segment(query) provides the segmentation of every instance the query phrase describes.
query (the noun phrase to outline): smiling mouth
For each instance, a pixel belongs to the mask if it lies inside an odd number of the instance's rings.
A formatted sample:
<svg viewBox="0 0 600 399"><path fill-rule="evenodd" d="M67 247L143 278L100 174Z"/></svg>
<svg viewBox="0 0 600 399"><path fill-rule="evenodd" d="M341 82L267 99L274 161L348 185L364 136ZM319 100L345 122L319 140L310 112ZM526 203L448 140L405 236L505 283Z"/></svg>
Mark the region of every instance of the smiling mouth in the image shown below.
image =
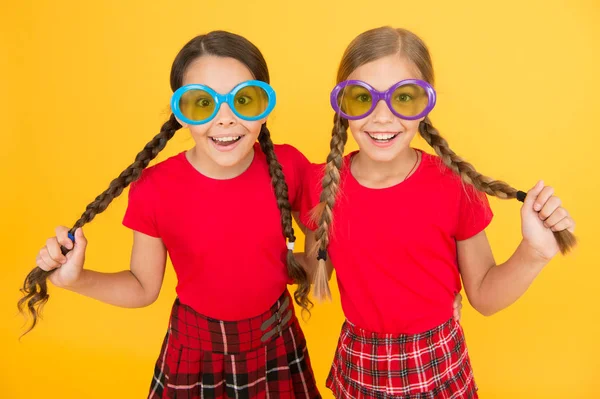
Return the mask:
<svg viewBox="0 0 600 399"><path fill-rule="evenodd" d="M373 141L380 143L386 143L391 141L395 139L400 133L378 133L366 132Z"/></svg>
<svg viewBox="0 0 600 399"><path fill-rule="evenodd" d="M211 140L216 144L220 146L228 146L235 143L239 141L243 136L228 136L226 137L210 137Z"/></svg>

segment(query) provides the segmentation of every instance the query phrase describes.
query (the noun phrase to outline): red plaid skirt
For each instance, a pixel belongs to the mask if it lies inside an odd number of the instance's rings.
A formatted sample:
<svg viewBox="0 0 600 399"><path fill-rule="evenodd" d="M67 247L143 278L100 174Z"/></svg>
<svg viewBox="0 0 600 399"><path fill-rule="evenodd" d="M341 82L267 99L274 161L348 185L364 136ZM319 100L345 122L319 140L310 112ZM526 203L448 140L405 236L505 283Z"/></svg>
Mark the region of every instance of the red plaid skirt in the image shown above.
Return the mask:
<svg viewBox="0 0 600 399"><path fill-rule="evenodd" d="M346 321L343 326L333 364L327 382L327 387L332 390L336 398L371 399L397 398L414 399L439 399L478 398L477 391L461 326L452 319L438 327L420 334L385 334L368 332L357 327Z"/></svg>
<svg viewBox="0 0 600 399"><path fill-rule="evenodd" d="M304 336L294 312L294 307L287 289L275 304L262 315L242 321L220 321L203 316L176 300L173 306L170 323L155 369L149 395L149 399L244 398L273 398L308 399L321 398L316 385L307 350Z"/></svg>

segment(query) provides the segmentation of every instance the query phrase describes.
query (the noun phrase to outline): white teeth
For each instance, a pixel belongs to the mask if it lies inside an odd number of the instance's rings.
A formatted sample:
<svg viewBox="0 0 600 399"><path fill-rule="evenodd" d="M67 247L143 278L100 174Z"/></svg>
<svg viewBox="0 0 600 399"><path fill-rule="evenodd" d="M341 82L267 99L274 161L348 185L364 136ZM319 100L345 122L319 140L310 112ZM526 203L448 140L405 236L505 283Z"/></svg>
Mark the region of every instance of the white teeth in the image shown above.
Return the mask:
<svg viewBox="0 0 600 399"><path fill-rule="evenodd" d="M230 142L238 140L242 136L233 136L229 137L215 137L211 138L215 141L220 142Z"/></svg>
<svg viewBox="0 0 600 399"><path fill-rule="evenodd" d="M396 136L396 134L381 133L377 133L373 134L369 133L370 137L377 140L388 140Z"/></svg>

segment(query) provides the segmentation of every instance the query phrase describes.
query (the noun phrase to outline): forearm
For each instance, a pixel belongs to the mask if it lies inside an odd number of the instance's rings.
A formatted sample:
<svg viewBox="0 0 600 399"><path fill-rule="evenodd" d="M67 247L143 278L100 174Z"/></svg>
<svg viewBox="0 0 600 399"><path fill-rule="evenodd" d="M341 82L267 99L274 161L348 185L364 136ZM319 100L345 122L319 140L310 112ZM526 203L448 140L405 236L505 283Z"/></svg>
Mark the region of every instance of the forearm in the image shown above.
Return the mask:
<svg viewBox="0 0 600 399"><path fill-rule="evenodd" d="M504 263L500 265L491 267L485 275L480 284L474 303L475 308L481 313L485 315L491 315L509 306L523 295L543 268L548 262L542 258L525 243L521 242L512 256Z"/></svg>
<svg viewBox="0 0 600 399"><path fill-rule="evenodd" d="M147 306L155 301L156 297L146 290L141 283L130 270L126 270L114 273L106 273L83 269L81 273L80 277L74 284L62 288L66 289L111 305L128 308L137 308Z"/></svg>

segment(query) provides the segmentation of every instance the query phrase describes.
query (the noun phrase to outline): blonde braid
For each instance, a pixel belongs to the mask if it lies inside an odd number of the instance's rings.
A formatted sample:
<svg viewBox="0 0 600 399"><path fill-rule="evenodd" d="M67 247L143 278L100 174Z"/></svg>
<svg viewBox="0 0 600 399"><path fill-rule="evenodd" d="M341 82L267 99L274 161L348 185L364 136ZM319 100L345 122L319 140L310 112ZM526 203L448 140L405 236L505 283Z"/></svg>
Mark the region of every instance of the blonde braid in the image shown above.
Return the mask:
<svg viewBox="0 0 600 399"><path fill-rule="evenodd" d="M525 197L525 193L514 188L505 182L485 176L475 170L473 165L464 160L453 151L449 146L448 142L441 136L436 128L432 124L428 116L419 125L419 131L421 135L447 166L460 176L463 181L474 186L478 190L487 194L503 199L516 199L523 201ZM574 235L566 230L553 233L562 254L566 254L575 246L577 241Z"/></svg>
<svg viewBox="0 0 600 399"><path fill-rule="evenodd" d="M315 213L315 217L318 221L318 227L315 233L319 255L319 259L318 266L313 279L314 285L314 295L318 300L331 299L331 293L328 282L328 276L326 264L326 253L329 242L329 236L330 230L333 220L333 209L339 188L340 180L340 171L342 167L343 160L344 148L348 138L347 130L348 126L348 121L335 114L330 145L330 152L328 156L322 183L322 190L320 198L320 202Z"/></svg>

